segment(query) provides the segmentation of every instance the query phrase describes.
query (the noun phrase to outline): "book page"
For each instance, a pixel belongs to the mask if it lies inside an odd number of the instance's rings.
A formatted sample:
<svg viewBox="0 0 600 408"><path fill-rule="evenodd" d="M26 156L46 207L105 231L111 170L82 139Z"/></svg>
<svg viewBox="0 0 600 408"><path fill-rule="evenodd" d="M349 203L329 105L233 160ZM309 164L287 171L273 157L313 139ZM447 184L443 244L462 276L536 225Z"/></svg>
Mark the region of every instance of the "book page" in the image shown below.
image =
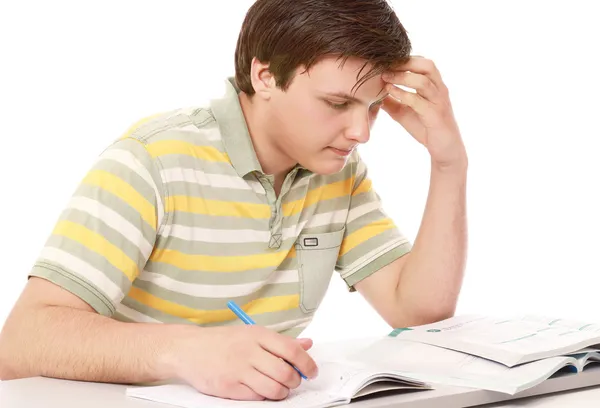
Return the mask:
<svg viewBox="0 0 600 408"><path fill-rule="evenodd" d="M376 369L364 367L360 362L349 363L329 362L321 362L319 366L319 375L313 380L303 381L297 389L291 391L289 396L285 400L277 401L245 402L218 398L200 393L188 385L174 384L143 387L131 387L127 389L127 395L133 397L140 398L187 408L216 407L263 407L267 406L286 407L323 407L330 406L336 403L349 401L361 385L376 377L379 373ZM403 384L415 387L419 386L421 382L407 379Z"/></svg>
<svg viewBox="0 0 600 408"><path fill-rule="evenodd" d="M300 388L291 391L286 399L279 401L242 401L220 398L202 394L189 385L177 384L145 387L131 387L127 389L126 395L130 397L138 398L185 408L207 408L211 407L236 408L240 407L257 408L268 406L281 407L289 407L298 408L303 407L316 408L325 407L337 401L338 399L318 390L312 390L305 388Z"/></svg>
<svg viewBox="0 0 600 408"><path fill-rule="evenodd" d="M398 370L390 367L389 365L381 364L375 361L364 362L356 360L346 360L342 362L329 362L319 365L319 376L314 380L306 384L307 389L327 390L331 394L349 401L357 395L365 394L360 392L364 387L380 380L386 383L387 390L392 389L391 383L394 383L393 389L404 389L408 388L419 389L425 389L429 386L417 379L408 377ZM375 388L364 392L372 393L376 392Z"/></svg>
<svg viewBox="0 0 600 408"><path fill-rule="evenodd" d="M431 383L485 389L512 394L540 383L567 365L575 365L577 361L571 357L555 357L518 366L513 368L482 358L460 352L425 344L391 338L386 338L368 347L350 355L346 358L363 362L365 364L384 364L387 368L401 371L407 376ZM572 371L577 369L573 366Z"/></svg>
<svg viewBox="0 0 600 408"><path fill-rule="evenodd" d="M547 357L567 354L600 343L600 326L591 324L582 324L578 322L570 324L555 324L560 321L541 319L535 319L531 317L520 317L511 319L479 316L458 316L437 323L414 327L394 330L389 336L401 339L422 342L472 354L511 366Z"/></svg>
<svg viewBox="0 0 600 408"><path fill-rule="evenodd" d="M586 352L582 352L578 354L572 356L578 360L580 370L584 370L587 365L591 364L600 363L600 353L596 351L587 351L586 348Z"/></svg>
<svg viewBox="0 0 600 408"><path fill-rule="evenodd" d="M552 326L557 326L569 328L581 331L586 331L591 332L600 333L600 324L590 323L589 322L566 319L559 319L550 317L529 315L524 315L521 319L525 321L529 321L537 323L541 323L545 325Z"/></svg>

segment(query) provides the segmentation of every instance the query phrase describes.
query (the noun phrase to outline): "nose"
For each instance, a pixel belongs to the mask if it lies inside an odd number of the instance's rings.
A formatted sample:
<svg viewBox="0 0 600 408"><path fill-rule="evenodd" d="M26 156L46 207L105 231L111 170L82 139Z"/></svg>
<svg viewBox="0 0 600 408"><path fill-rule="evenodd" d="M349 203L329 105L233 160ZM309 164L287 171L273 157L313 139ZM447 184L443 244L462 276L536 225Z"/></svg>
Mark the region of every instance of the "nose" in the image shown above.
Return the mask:
<svg viewBox="0 0 600 408"><path fill-rule="evenodd" d="M365 143L369 140L370 136L370 121L369 114L361 109L356 109L351 116L351 120L346 130L346 137L351 140L355 141L358 143Z"/></svg>

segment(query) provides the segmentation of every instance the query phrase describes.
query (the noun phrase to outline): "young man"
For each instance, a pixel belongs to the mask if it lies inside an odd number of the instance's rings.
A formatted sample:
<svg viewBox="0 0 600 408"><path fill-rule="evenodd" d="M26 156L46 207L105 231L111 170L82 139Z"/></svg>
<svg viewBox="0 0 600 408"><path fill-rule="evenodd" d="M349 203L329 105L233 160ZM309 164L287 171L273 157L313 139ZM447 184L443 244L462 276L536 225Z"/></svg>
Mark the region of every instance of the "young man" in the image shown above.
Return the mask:
<svg viewBox="0 0 600 408"><path fill-rule="evenodd" d="M6 323L0 339L0 378L7 379L38 375L81 380L130 383L179 378L205 393L233 399L282 399L301 382L299 374L281 359L286 359L309 377L317 376L317 366L307 353L312 341L295 338L309 322L325 293L333 271L338 271L351 290L360 292L392 327L422 324L452 316L462 281L466 248L465 196L467 157L451 108L447 90L433 62L421 57L410 57L410 42L402 25L384 0L342 0L322 2L303 0L258 0L247 13L237 44L235 79L228 78L225 95L202 108L163 113L139 123L103 152L72 197L31 272L30 279ZM384 213L355 147L369 140L369 130L381 108L430 151L431 159L431 184L422 224L413 246ZM233 299L258 323L245 327L226 306ZM416 89L417 94L402 90L397 84Z"/></svg>

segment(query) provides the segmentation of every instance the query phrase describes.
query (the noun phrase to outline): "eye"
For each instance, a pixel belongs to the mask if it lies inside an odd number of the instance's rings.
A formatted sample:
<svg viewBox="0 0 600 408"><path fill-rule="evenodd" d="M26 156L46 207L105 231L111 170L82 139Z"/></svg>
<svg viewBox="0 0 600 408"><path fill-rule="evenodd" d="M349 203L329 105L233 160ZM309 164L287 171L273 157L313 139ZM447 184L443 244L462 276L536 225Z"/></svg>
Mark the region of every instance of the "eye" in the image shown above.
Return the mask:
<svg viewBox="0 0 600 408"><path fill-rule="evenodd" d="M325 102L332 108L337 110L341 110L345 109L349 106L349 102L347 101L343 103L335 103L328 101Z"/></svg>

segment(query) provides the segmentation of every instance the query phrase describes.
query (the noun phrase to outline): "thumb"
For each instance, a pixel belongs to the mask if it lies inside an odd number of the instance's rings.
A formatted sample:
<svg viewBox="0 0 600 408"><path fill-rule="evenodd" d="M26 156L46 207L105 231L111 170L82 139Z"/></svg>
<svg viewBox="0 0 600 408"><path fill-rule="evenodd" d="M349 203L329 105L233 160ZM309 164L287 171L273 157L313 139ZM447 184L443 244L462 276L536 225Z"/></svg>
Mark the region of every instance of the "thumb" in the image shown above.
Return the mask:
<svg viewBox="0 0 600 408"><path fill-rule="evenodd" d="M308 350L313 346L313 342L312 339L304 338L298 338L300 339L296 339L300 344L304 350Z"/></svg>

